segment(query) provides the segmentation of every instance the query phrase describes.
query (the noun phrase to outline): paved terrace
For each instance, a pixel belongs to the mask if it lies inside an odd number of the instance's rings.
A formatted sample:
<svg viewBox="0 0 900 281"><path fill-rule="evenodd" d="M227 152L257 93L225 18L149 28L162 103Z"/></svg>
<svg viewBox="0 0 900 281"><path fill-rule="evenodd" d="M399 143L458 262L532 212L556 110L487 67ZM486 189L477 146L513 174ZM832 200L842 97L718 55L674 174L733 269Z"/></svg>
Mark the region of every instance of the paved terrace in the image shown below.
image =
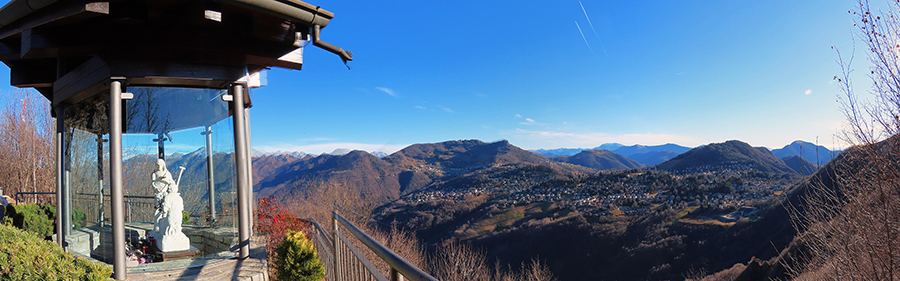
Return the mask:
<svg viewBox="0 0 900 281"><path fill-rule="evenodd" d="M149 281L172 280L184 281L193 280L201 281L210 280L221 281L228 280L263 281L268 280L267 261L267 256L263 236L259 235L255 235L251 237L251 248L249 257L243 260L232 258L224 259L220 261L211 263L202 262L195 259L184 259L179 265L178 261L165 262L172 267L184 267L186 262L188 267L186 268L145 272L129 272L127 280L136 281ZM190 263L196 263L199 265L191 267Z"/></svg>

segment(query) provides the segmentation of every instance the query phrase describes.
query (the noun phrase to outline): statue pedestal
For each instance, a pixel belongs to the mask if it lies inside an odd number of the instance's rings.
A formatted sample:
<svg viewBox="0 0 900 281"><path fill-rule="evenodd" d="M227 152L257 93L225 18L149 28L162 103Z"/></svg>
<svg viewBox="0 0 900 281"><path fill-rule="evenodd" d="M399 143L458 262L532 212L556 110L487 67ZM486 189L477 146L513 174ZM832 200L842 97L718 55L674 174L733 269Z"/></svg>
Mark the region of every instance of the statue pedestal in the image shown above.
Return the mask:
<svg viewBox="0 0 900 281"><path fill-rule="evenodd" d="M188 250L176 251L164 252L160 251L156 252L161 256L162 261L176 260L181 259L191 258L200 254L200 250L192 246Z"/></svg>
<svg viewBox="0 0 900 281"><path fill-rule="evenodd" d="M164 235L160 238L157 239L157 248L161 250L161 252L169 252L189 250L191 247L189 239L186 235L179 230L179 231L170 235Z"/></svg>

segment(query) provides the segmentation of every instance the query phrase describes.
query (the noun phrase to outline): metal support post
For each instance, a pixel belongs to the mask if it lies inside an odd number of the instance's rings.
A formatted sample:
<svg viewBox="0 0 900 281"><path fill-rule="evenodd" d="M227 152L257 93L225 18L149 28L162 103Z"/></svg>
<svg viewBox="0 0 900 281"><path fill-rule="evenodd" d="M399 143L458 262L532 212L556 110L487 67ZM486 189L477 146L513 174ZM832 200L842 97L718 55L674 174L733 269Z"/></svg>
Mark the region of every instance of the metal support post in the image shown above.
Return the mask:
<svg viewBox="0 0 900 281"><path fill-rule="evenodd" d="M246 131L244 135L245 139L245 156L246 154L245 163L246 161L245 167L246 179L247 205L251 210L249 223L249 227L252 235L253 223L253 218L256 216L253 216L252 211L256 209L256 203L252 189L252 159L251 152L250 131L249 112L249 108L244 108L244 115L243 122L244 122ZM249 87L247 90L249 91Z"/></svg>
<svg viewBox="0 0 900 281"><path fill-rule="evenodd" d="M391 281L404 281L404 279L403 277L398 270L392 267L390 270L390 277L389 277Z"/></svg>
<svg viewBox="0 0 900 281"><path fill-rule="evenodd" d="M62 218L64 225L63 232L65 237L71 235L72 230L74 226L72 220L72 212L71 189L71 168L68 162L64 167L64 175L63 196L63 200L61 205L63 206L63 214Z"/></svg>
<svg viewBox="0 0 900 281"><path fill-rule="evenodd" d="M214 168L213 156L212 141L212 130L211 126L205 126L205 131L200 134L205 135L206 141L207 167L208 183L208 199L210 220L209 222L210 226L217 226L215 199L215 191Z"/></svg>
<svg viewBox="0 0 900 281"><path fill-rule="evenodd" d="M65 165L65 109L60 105L55 108L56 114L56 186L56 204L57 220L56 224L57 230L62 230L64 221L60 218L63 213L63 207L61 203L63 200L63 196L62 191L64 187ZM63 231L57 231L57 244L63 249L65 249L65 236Z"/></svg>
<svg viewBox="0 0 900 281"><path fill-rule="evenodd" d="M243 259L249 257L250 219L250 207L247 203L248 192L247 181L248 175L246 174L247 170L247 145L245 136L246 132L245 124L243 121L244 117L243 102L243 85L239 84L232 84L229 90L233 98L232 103L233 120L235 144L235 158L237 176L236 180L237 186L238 205L239 241L240 248L238 258Z"/></svg>
<svg viewBox="0 0 900 281"><path fill-rule="evenodd" d="M105 216L103 202L103 143L107 141L103 139L102 134L97 134L97 155L98 191L97 195L98 201L98 225L102 228L104 225L104 218Z"/></svg>
<svg viewBox="0 0 900 281"><path fill-rule="evenodd" d="M332 216L332 222L333 232L332 230L333 238L333 251L334 255L333 259L334 263L334 270L335 280L343 280L341 270L341 250L339 234L339 227L337 219L333 211Z"/></svg>
<svg viewBox="0 0 900 281"><path fill-rule="evenodd" d="M109 140L111 191L112 219L112 231L114 250L113 269L113 277L117 280L126 280L125 253L125 249L126 243L125 239L124 218L123 170L122 159L122 85L120 81L113 80L110 85L109 128Z"/></svg>

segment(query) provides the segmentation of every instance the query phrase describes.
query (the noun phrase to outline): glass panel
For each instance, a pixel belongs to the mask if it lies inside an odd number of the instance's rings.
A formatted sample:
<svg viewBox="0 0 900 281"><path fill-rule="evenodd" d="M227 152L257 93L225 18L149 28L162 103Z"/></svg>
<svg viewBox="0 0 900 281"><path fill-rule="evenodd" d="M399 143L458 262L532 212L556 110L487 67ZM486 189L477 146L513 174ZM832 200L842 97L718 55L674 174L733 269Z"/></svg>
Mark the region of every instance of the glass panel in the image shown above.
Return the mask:
<svg viewBox="0 0 900 281"><path fill-rule="evenodd" d="M233 126L227 103L220 98L224 90L212 89L149 87L128 87L126 91L135 95L133 99L125 101L123 135L123 183L125 202L126 239L130 242L129 254L139 261L135 268L141 268L140 263L149 262L157 269L166 268L161 252L153 254L153 239L159 247L161 236L148 239L166 199L154 187L151 174L164 175L175 185L183 203L184 217L178 215L182 231L190 241L190 257L201 257L226 251L235 244L236 230L235 225L236 197ZM110 264L113 250L108 221L110 217L108 143L98 146L98 135L107 140L107 124L104 94L71 107L67 110L67 133L71 139L67 154L70 164L69 182L73 190L73 206L85 214L84 224L73 236L82 233L88 237L98 237L76 252L89 252L92 257ZM157 159L164 159L167 175L157 169ZM98 194L102 183L104 197ZM107 221L101 226L101 215ZM169 189L168 184L156 186ZM211 185L214 193L210 194Z"/></svg>
<svg viewBox="0 0 900 281"><path fill-rule="evenodd" d="M111 247L102 246L102 241L111 244L109 221L110 215L109 192L109 162L108 143L102 140L108 140L107 129L107 104L101 95L66 108L65 133L64 132L66 161L64 187L70 191L70 201L63 201L64 206L70 206L74 231L65 237L69 247L69 251L93 257L99 260L111 262ZM102 145L98 145L98 137Z"/></svg>

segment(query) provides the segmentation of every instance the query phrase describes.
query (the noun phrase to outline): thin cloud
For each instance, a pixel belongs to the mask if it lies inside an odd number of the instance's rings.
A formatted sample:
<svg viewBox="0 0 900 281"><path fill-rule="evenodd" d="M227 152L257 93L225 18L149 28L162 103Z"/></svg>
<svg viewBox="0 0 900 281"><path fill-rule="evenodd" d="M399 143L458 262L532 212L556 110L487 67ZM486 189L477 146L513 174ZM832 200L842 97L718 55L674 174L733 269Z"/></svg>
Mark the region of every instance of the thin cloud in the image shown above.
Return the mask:
<svg viewBox="0 0 900 281"><path fill-rule="evenodd" d="M520 115L521 114L516 114L516 117L520 119L524 119L524 122L520 122L519 124L524 125L537 125L536 121L534 119L530 118L525 118Z"/></svg>
<svg viewBox="0 0 900 281"><path fill-rule="evenodd" d="M416 106L413 107L419 109L423 110L426 110L427 108L425 107L416 105Z"/></svg>
<svg viewBox="0 0 900 281"><path fill-rule="evenodd" d="M400 97L400 95L396 93L396 92L391 89L383 87L377 87L375 88L383 92L384 92L393 97Z"/></svg>
<svg viewBox="0 0 900 281"><path fill-rule="evenodd" d="M812 92L812 90L810 89L807 90L803 93L806 95L810 95Z"/></svg>
<svg viewBox="0 0 900 281"><path fill-rule="evenodd" d="M445 111L449 113L455 113L454 111L448 108L441 106L437 106L440 108Z"/></svg>

